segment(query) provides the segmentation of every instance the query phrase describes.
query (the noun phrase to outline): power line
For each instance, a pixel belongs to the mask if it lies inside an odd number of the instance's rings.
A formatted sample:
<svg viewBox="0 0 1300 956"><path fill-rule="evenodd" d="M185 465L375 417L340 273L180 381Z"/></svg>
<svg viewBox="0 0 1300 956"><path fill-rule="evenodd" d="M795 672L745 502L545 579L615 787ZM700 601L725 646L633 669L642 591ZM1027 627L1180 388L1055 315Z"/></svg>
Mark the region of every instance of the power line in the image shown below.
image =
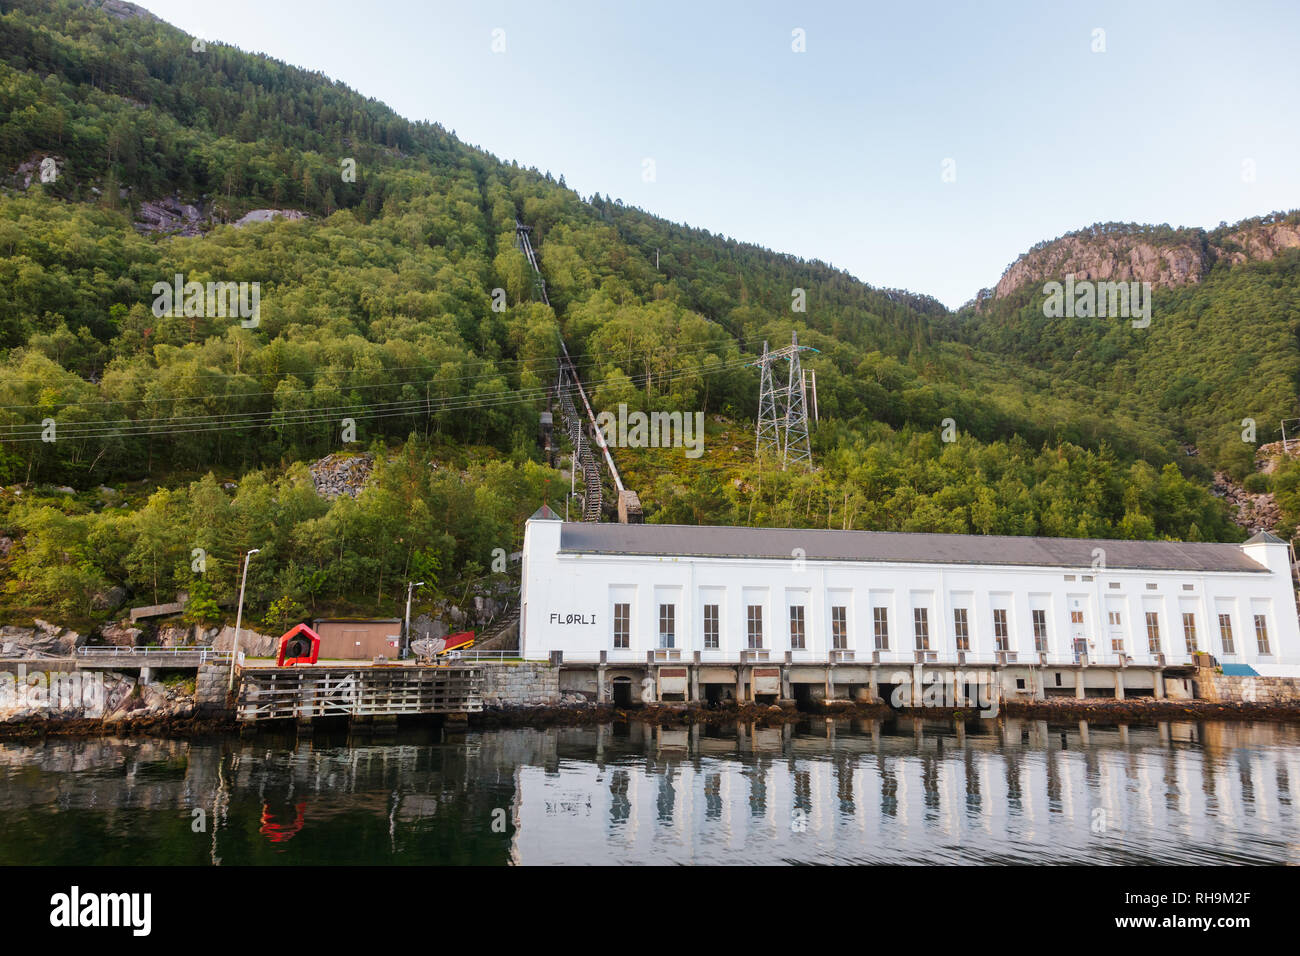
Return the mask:
<svg viewBox="0 0 1300 956"><path fill-rule="evenodd" d="M201 416L179 416L142 422L126 419L120 424L93 422L68 424L56 429L58 440L100 437L124 438L203 433L251 428L302 426L334 421L346 410L345 416L367 420L417 414L427 409L428 413L473 408L486 408L532 402L544 397L550 387L538 387L526 390L513 390L444 399L415 399L383 403L368 403L312 409L277 409L237 414ZM740 369L753 363L742 360L734 360L710 368L685 370L661 375L624 376L630 384L639 385L651 377L661 383ZM21 438L25 431L40 432L45 427L38 423L8 426L9 432L0 432L0 441L27 442L43 441L39 434ZM159 422L164 427L157 427L149 422Z"/></svg>
<svg viewBox="0 0 1300 956"><path fill-rule="evenodd" d="M108 405L257 398L277 395L279 390L256 392L230 392L155 398L113 399L90 402L67 401L45 405L38 403L0 405L0 411L34 408L49 409L73 406L91 408ZM439 370L447 364L470 362L489 362L499 365L534 365L549 371L554 365L555 358L499 360L470 357L463 359L450 359L440 364L384 367L376 369L361 368L281 373L280 383L303 376L331 374L379 374L416 369ZM588 356L575 364L580 368L594 368L609 362L614 355L621 355L625 358L643 358L657 354L651 350L627 349L614 350L599 357ZM339 385L334 387L352 390L395 387L406 385L429 384L435 380L424 378L392 382L357 385ZM509 374L504 370L499 369L472 375L457 376L436 380L441 382L475 381ZM714 345L701 345L693 348L674 351L673 357L694 355L698 353L717 350ZM253 378L260 377L258 373L235 373ZM79 379L77 384L95 385ZM529 369L520 367L516 372L521 373ZM227 381L235 380L234 376L227 375Z"/></svg>

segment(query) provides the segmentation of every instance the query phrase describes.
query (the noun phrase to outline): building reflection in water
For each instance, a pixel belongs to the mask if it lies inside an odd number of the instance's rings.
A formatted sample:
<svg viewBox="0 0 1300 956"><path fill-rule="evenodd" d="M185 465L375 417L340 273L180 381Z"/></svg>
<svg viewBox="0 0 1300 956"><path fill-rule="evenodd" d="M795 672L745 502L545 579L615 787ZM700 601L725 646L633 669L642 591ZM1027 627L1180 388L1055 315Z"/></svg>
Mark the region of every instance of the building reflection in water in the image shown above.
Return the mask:
<svg viewBox="0 0 1300 956"><path fill-rule="evenodd" d="M520 863L591 862L749 862L803 861L914 862L1299 862L1300 822L1293 812L1289 781L1300 767L1300 730L1276 725L1173 723L1123 726L1004 719L958 726L938 721L856 722L812 720L781 730L719 724L691 732L686 747L663 748L652 730L635 726L617 740L597 730L559 731L560 772L556 777L526 766L519 775L520 829L514 834L515 858ZM602 775L610 779L607 813L558 817L547 791L592 788Z"/></svg>
<svg viewBox="0 0 1300 956"><path fill-rule="evenodd" d="M1255 862L1300 863L1300 826L1291 784L1300 777L1300 728L1271 724L1173 722L1124 726L1005 719L962 723L911 719L892 722L812 719L774 729L723 723L668 729L626 724L578 728L442 733L433 730L380 743L319 735L303 740L269 734L210 742L111 740L0 744L0 808L13 834L47 833L48 862L151 862L128 854L167 844L174 862L254 863L275 852L284 861L519 863L1024 862ZM195 808L210 816L209 829L192 846L168 834L187 831ZM23 862L19 839L0 836L0 862Z"/></svg>

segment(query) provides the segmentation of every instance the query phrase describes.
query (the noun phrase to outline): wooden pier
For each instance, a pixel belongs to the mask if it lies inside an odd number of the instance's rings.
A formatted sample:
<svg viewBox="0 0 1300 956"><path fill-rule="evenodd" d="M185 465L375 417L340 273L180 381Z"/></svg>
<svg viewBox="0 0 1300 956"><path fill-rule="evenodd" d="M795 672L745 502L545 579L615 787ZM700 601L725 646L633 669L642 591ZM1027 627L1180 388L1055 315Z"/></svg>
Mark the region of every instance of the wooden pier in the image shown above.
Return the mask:
<svg viewBox="0 0 1300 956"><path fill-rule="evenodd" d="M475 665L431 666L379 666L313 665L287 668L252 668L242 671L236 713L241 721L253 721L341 716L358 717L468 713L482 711L482 668Z"/></svg>

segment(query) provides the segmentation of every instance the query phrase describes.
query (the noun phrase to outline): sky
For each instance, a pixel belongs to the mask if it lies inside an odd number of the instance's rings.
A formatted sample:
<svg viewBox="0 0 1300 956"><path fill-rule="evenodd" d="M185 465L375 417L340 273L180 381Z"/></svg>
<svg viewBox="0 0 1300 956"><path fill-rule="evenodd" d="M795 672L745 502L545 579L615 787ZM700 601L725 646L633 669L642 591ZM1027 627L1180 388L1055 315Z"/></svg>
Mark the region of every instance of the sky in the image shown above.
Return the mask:
<svg viewBox="0 0 1300 956"><path fill-rule="evenodd" d="M437 121L467 143L557 176L586 198L596 191L674 221L840 267L872 285L929 293L954 309L988 286L1030 245L1097 222L1122 221L1206 227L1300 205L1300 2L1020 2L786 3L655 0L651 2L421 2L417 0L145 0L141 5L188 33L325 73L411 119Z"/></svg>

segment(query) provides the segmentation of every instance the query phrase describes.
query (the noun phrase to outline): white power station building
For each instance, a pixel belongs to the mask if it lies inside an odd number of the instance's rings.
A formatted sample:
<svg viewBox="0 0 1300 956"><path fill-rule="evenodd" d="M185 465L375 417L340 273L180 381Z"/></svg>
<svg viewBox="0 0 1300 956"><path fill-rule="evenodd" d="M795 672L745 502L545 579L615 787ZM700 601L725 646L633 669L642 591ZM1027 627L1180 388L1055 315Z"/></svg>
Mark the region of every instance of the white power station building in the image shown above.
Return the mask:
<svg viewBox="0 0 1300 956"><path fill-rule="evenodd" d="M524 541L520 651L523 658L593 666L567 681L569 689L617 699L620 681L634 683L643 699L813 697L869 699L902 682L969 684L973 671L1011 696L1190 696L1195 652L1208 652L1228 671L1265 676L1300 676L1300 637L1287 542L1264 532L1241 544L1166 542L793 529L563 522L545 506L527 521Z"/></svg>

